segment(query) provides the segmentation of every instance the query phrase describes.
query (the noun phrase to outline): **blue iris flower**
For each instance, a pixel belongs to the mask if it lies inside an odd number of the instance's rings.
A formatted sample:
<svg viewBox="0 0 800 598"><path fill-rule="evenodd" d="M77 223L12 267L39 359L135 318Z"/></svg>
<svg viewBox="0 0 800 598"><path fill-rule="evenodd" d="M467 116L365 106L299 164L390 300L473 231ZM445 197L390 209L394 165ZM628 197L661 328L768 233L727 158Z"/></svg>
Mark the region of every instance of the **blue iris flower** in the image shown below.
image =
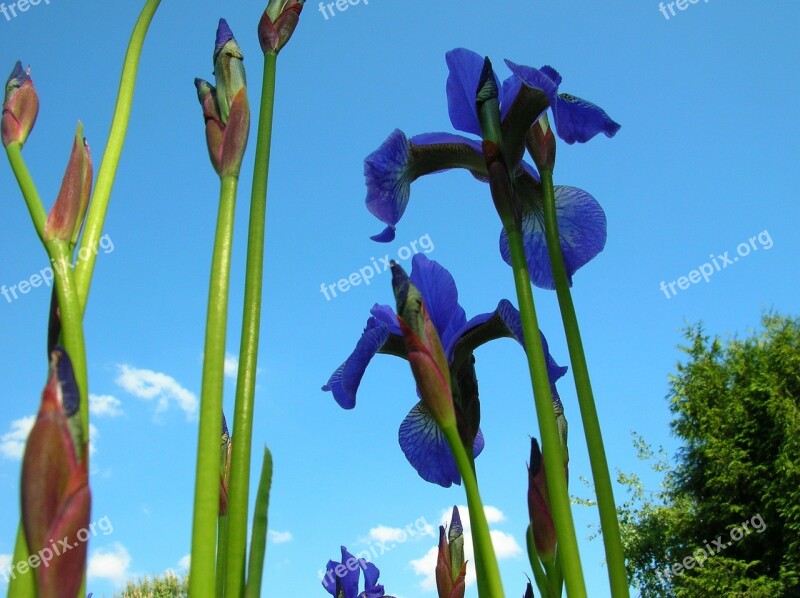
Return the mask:
<svg viewBox="0 0 800 598"><path fill-rule="evenodd" d="M377 583L380 573L375 565L363 559L358 559L348 552L347 547L341 546L342 562L337 562L332 560L328 562L326 574L322 581L324 589L335 598L393 598L385 595L383 586ZM365 583L365 588L363 592L358 592L361 571L364 571Z"/></svg>
<svg viewBox="0 0 800 598"><path fill-rule="evenodd" d="M600 132L612 137L620 128L603 110L591 103L557 91L562 79L554 69L546 66L539 70L507 62L513 74L500 84L493 72L499 93L504 155L513 163L514 183L527 259L533 284L550 290L555 287L547 251L543 220L543 201L536 169L522 160L526 133L548 108L552 108L558 134L569 143L587 141ZM371 213L388 226L372 240L390 243L395 237L395 230L409 203L411 183L422 176L456 168L466 169L478 180L488 182L488 175L480 141L452 133L427 133L409 138L399 129L394 131L380 147L365 159L364 171L367 189L366 206ZM603 250L606 240L606 217L598 202L587 192L571 186L555 186L556 208L561 244L568 278ZM485 59L473 52L462 48L449 51L446 56L449 74L446 87L450 120L456 130L481 135L475 99ZM504 231L500 240L501 256L510 265L510 256Z"/></svg>
<svg viewBox="0 0 800 598"><path fill-rule="evenodd" d="M472 447L472 455L477 458L485 444L480 429L480 409L473 351L490 340L506 337L514 338L524 347L523 335L519 312L508 300L501 300L494 312L481 314L469 320L458 302L458 292L454 279L444 267L422 254L413 257L410 279L420 292L441 341L449 364L460 437L466 447ZM389 306L376 304L372 309L364 331L353 352L329 379L323 390L332 392L335 400L343 409L355 408L357 391L368 364L377 353L407 357L396 313ZM456 464L446 440L422 401L418 401L401 424L399 431L399 444L408 461L424 480L446 487L460 483L460 477ZM553 384L568 370L556 363L550 355L545 338L540 335L547 360L548 374L553 393L555 413L564 412Z"/></svg>

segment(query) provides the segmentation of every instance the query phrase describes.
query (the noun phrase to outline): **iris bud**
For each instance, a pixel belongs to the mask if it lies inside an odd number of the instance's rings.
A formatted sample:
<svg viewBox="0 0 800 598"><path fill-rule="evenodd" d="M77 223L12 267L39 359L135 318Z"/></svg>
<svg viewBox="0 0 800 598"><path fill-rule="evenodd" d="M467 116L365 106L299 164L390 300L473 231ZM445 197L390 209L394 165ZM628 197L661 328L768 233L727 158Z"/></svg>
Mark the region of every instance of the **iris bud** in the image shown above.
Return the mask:
<svg viewBox="0 0 800 598"><path fill-rule="evenodd" d="M35 123L39 108L39 100L30 77L30 68L24 70L20 61L17 62L6 84L4 100L2 111L2 142L4 146L14 143L24 144Z"/></svg>

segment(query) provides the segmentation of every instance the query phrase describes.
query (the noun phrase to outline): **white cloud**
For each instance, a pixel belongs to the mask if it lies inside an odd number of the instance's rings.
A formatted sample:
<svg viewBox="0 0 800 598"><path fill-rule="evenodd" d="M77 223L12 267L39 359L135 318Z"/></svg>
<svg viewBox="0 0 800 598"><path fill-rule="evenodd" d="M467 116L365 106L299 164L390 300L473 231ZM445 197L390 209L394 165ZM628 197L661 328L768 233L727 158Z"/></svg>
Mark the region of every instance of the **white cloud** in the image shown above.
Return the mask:
<svg viewBox="0 0 800 598"><path fill-rule="evenodd" d="M236 378L238 374L239 357L231 354L226 354L224 361L224 375L231 378Z"/></svg>
<svg viewBox="0 0 800 598"><path fill-rule="evenodd" d="M34 424L36 417L32 415L12 421L10 427L10 431L0 435L0 455L8 459L17 460L21 459L23 454L26 440Z"/></svg>
<svg viewBox="0 0 800 598"><path fill-rule="evenodd" d="M5 582L7 577L3 574L7 575L10 569L12 560L12 555L6 554L0 554L0 583Z"/></svg>
<svg viewBox="0 0 800 598"><path fill-rule="evenodd" d="M277 544L281 544L289 542L293 539L293 535L289 532L274 531L270 530L268 533L269 538L273 543Z"/></svg>
<svg viewBox="0 0 800 598"><path fill-rule="evenodd" d="M401 528L393 528L385 526L378 526L369 530L369 538L380 543L402 543L408 539L408 533Z"/></svg>
<svg viewBox="0 0 800 598"><path fill-rule="evenodd" d="M113 396L109 395L97 395L89 394L89 404L90 414L94 416L101 417L105 416L110 417L117 417L123 414L121 406L121 401Z"/></svg>
<svg viewBox="0 0 800 598"><path fill-rule="evenodd" d="M178 561L178 565L179 569L184 570L184 571L189 569L191 561L191 554L188 554L184 556Z"/></svg>
<svg viewBox="0 0 800 598"><path fill-rule="evenodd" d="M424 577L419 584L421 588L428 591L436 589L435 569L438 557L438 547L432 547L421 558L410 561L410 565L416 575ZM522 554L522 548L511 534L498 530L490 529L490 535L497 559L501 560L516 558ZM458 508L464 530L465 548L465 557L468 561L466 580L468 586L475 583L474 552L473 554L471 526L468 508L464 505L459 505ZM502 511L492 506L485 506L484 510L488 524L503 522L506 518ZM441 525L448 525L453 510L449 508L442 511Z"/></svg>
<svg viewBox="0 0 800 598"><path fill-rule="evenodd" d="M124 364L119 366L120 373L115 382L126 391L138 398L146 400L157 400L156 413L162 413L168 409L170 402L176 403L179 408L185 412L187 418L192 418L196 415L198 407L198 400L196 395L179 384L175 379L168 375L150 370L135 368Z"/></svg>
<svg viewBox="0 0 800 598"><path fill-rule="evenodd" d="M117 587L121 587L129 576L128 570L131 562L130 555L123 545L119 543L115 543L110 548L101 548L94 551L89 558L87 577L94 578L106 579L110 581Z"/></svg>
<svg viewBox="0 0 800 598"><path fill-rule="evenodd" d="M95 425L90 423L89 426L89 454L93 456L96 452L96 441L100 436L99 430L97 429Z"/></svg>

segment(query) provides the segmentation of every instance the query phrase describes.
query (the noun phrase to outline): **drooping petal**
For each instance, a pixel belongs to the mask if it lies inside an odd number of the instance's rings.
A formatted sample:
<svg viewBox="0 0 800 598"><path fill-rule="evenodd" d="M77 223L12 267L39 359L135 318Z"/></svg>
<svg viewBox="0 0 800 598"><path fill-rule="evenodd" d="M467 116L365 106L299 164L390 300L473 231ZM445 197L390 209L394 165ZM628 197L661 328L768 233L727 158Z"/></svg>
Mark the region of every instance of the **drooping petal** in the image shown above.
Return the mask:
<svg viewBox="0 0 800 598"><path fill-rule="evenodd" d="M460 486L461 480L454 458L445 438L439 429L434 419L422 402L418 402L411 410L400 426L399 433L399 441L401 449L411 465L424 480L445 487L449 487L454 483Z"/></svg>
<svg viewBox="0 0 800 598"><path fill-rule="evenodd" d="M371 239L380 242L391 242L394 238L395 226L403 216L410 197L410 184L421 176L452 168L466 168L478 177L486 171L479 143L454 134L438 133L418 135L409 140L401 130L396 129L381 146L365 159L364 168L367 189L366 206L371 213L388 226L384 231Z"/></svg>
<svg viewBox="0 0 800 598"><path fill-rule="evenodd" d="M476 106L476 97L482 70L484 66L484 57L472 51L462 48L458 48L446 53L446 60L449 71L446 88L448 103L448 111L452 125L458 130L480 136L481 132Z"/></svg>
<svg viewBox="0 0 800 598"><path fill-rule="evenodd" d="M572 275L581 267L587 263L603 250L606 240L606 218L604 212L596 200L588 193L580 189L568 186L555 186L556 211L560 240L569 283L572 284ZM541 201L536 199L523 216L522 224L524 246L533 284L538 287L546 289L554 289L555 287L546 244ZM511 262L509 248L505 232L501 232L500 249L503 258L509 265Z"/></svg>
<svg viewBox="0 0 800 598"><path fill-rule="evenodd" d="M447 346L451 337L466 321L466 314L458 302L458 292L454 279L448 270L435 261L429 259L423 253L417 253L412 260L412 271L410 277L411 282L418 288L422 296L429 314L440 337L443 347Z"/></svg>
<svg viewBox="0 0 800 598"><path fill-rule="evenodd" d="M343 409L352 409L356 402L356 393L366 369L371 360L389 337L390 332L388 326L374 317L370 317L365 329L354 350L344 363L333 373L321 390L332 392L335 400Z"/></svg>
<svg viewBox="0 0 800 598"><path fill-rule="evenodd" d="M532 88L541 90L547 95L551 107L555 106L559 85L561 78L555 70L549 67L544 67L540 70L535 68L517 64L505 59L506 64L512 72L515 75L526 85ZM554 76L557 78L555 81Z"/></svg>
<svg viewBox="0 0 800 598"><path fill-rule="evenodd" d="M557 134L567 143L572 144L576 142L583 143L589 140L599 133L603 133L609 138L614 136L619 130L621 126L613 120L609 116L602 108L590 102L563 92L557 99L554 108L554 117Z"/></svg>

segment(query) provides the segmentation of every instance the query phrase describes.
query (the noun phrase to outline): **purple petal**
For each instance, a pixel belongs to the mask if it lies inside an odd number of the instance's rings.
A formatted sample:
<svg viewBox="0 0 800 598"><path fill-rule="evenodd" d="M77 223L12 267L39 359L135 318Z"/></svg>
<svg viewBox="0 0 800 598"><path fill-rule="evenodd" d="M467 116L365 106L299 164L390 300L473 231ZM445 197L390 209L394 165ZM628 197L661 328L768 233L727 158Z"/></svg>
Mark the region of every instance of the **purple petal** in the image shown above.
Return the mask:
<svg viewBox="0 0 800 598"><path fill-rule="evenodd" d="M606 240L606 217L598 202L588 193L580 189L567 186L555 186L556 211L561 245L568 278L571 287L573 274L603 250ZM546 289L555 289L544 232L543 216L540 210L525 212L522 224L524 245L532 281L535 286ZM501 232L500 253L507 264L511 263L508 243L505 232Z"/></svg>
<svg viewBox="0 0 800 598"><path fill-rule="evenodd" d="M458 48L446 53L446 60L449 71L446 87L449 114L452 125L458 130L481 136L481 130L476 108L476 99L480 77L484 66L484 58L472 51L462 48Z"/></svg>
<svg viewBox="0 0 800 598"><path fill-rule="evenodd" d="M556 87L560 86L562 79L561 75L553 68L547 65L540 67L540 72L547 76L554 83Z"/></svg>
<svg viewBox="0 0 800 598"><path fill-rule="evenodd" d="M508 60L504 61L515 76L516 76L527 86L543 91L548 97L551 107L555 105L558 91L558 84L561 78L549 67L544 67L540 70L534 68L516 64ZM549 75L553 73L556 74L558 83ZM549 68L549 71L544 70Z"/></svg>
<svg viewBox="0 0 800 598"><path fill-rule="evenodd" d="M355 557L349 553L345 546L341 546L342 560L342 564L344 564L347 571L342 577L340 577L345 596L347 598L354 598L357 596L360 577L360 569L358 568L353 569L347 564L356 562Z"/></svg>
<svg viewBox="0 0 800 598"><path fill-rule="evenodd" d="M422 402L418 402L411 410L400 426L399 433L399 442L402 450L409 462L424 480L445 487L450 487L453 483L460 485L460 475L449 447L442 433L429 412Z"/></svg>
<svg viewBox="0 0 800 598"><path fill-rule="evenodd" d="M473 458L477 458L483 450L485 446L485 442L483 434L481 429L479 427L473 446Z"/></svg>
<svg viewBox="0 0 800 598"><path fill-rule="evenodd" d="M410 186L413 181L422 176L453 168L467 168L477 177L485 173L485 164L479 142L457 135L444 133L432 133L415 136L410 141L400 129L394 131L380 147L365 159L364 170L367 189L366 205L369 211L388 226L383 232L371 238L376 241L387 242L393 240L395 227L405 212L410 196Z"/></svg>
<svg viewBox="0 0 800 598"><path fill-rule="evenodd" d="M447 346L450 339L466 321L465 312L458 302L458 291L454 280L451 274L437 262L428 258L422 252L414 255L412 262L411 282L419 289L429 314L439 335L443 346Z"/></svg>
<svg viewBox="0 0 800 598"><path fill-rule="evenodd" d="M216 34L215 50L213 55L215 63L217 58L217 57L226 43L234 39L234 36L226 20L223 17L219 22Z"/></svg>
<svg viewBox="0 0 800 598"><path fill-rule="evenodd" d="M514 102L519 91L523 84L521 80L517 76L512 74L511 76L504 80L500 93L501 121L505 119L508 112Z"/></svg>
<svg viewBox="0 0 800 598"><path fill-rule="evenodd" d="M563 93L557 98L554 109L554 117L557 133L566 143L571 144L577 142L583 143L589 140L599 133L603 133L608 137L612 137L620 130L620 125L611 119L604 110L592 103L568 94Z"/></svg>
<svg viewBox="0 0 800 598"><path fill-rule="evenodd" d="M360 595L364 598L380 598L384 596L384 587L377 583L380 573L377 567L372 563L361 560L359 563L364 572L365 582L365 591Z"/></svg>
<svg viewBox="0 0 800 598"><path fill-rule="evenodd" d="M389 305L375 304L370 311L371 315L380 323L385 324L388 328L390 334L402 336L402 333L398 321L397 315Z"/></svg>
<svg viewBox="0 0 800 598"><path fill-rule="evenodd" d="M356 393L366 369L372 358L385 343L390 333L389 326L374 317L370 317L366 327L354 350L344 363L333 373L326 385L322 387L322 391L331 391L337 403L344 409L352 409L356 402Z"/></svg>

